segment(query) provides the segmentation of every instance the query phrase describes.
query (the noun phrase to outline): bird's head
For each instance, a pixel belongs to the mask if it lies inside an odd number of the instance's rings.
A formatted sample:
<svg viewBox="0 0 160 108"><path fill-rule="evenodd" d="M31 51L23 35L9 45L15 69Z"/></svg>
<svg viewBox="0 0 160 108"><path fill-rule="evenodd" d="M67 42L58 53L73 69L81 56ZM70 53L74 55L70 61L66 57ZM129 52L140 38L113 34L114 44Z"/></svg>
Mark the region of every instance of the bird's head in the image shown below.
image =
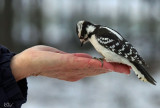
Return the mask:
<svg viewBox="0 0 160 108"><path fill-rule="evenodd" d="M87 41L88 43L88 39L90 38L90 35L89 34L94 32L94 31L96 28L97 27L93 24L87 21L86 21L82 20L84 21L79 21L76 26L76 31L81 43L81 45L82 47L84 43L85 44Z"/></svg>

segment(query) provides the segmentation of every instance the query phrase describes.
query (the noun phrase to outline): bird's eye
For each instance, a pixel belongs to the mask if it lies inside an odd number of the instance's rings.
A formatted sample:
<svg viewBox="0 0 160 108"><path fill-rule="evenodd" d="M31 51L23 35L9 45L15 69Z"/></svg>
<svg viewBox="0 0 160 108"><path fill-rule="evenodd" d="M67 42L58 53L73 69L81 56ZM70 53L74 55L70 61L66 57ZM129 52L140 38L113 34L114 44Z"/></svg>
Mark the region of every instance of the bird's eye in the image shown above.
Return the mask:
<svg viewBox="0 0 160 108"><path fill-rule="evenodd" d="M85 37L81 36L80 37L79 39L83 39Z"/></svg>

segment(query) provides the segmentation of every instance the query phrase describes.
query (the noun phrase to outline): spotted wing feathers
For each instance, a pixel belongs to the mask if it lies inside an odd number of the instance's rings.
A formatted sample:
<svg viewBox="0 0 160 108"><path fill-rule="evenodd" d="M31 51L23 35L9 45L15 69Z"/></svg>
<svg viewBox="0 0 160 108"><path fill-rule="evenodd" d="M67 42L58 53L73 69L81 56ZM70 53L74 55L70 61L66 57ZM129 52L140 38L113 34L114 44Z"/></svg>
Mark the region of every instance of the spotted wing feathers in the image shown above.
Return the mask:
<svg viewBox="0 0 160 108"><path fill-rule="evenodd" d="M119 55L124 57L133 62L136 62L137 63L145 66L146 65L142 57L140 57L140 56L135 48L127 41L123 38L124 37L119 38L120 36L117 37L115 33L108 31L107 30L109 29L104 28L100 28L97 33L96 36L97 34L97 39L100 44L106 48Z"/></svg>

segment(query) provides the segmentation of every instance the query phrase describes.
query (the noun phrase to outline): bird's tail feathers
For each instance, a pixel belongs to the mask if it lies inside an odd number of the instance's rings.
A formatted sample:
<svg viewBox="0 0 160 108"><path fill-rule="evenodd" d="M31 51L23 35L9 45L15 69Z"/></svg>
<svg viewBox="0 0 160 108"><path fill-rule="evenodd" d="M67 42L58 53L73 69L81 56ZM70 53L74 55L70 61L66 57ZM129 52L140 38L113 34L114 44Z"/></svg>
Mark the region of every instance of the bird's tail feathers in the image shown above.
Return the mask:
<svg viewBox="0 0 160 108"><path fill-rule="evenodd" d="M132 66L132 68L135 72L135 73L140 80L151 83L151 84L156 85L156 82L150 74L149 76L149 74L143 66L135 62L131 62L135 65Z"/></svg>

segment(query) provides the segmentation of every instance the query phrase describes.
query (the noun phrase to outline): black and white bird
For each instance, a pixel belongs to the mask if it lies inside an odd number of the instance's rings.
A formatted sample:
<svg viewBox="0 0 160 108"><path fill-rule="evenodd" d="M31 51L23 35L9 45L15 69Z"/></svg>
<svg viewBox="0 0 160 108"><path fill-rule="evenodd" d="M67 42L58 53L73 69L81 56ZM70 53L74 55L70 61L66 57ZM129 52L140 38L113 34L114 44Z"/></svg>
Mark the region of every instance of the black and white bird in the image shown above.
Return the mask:
<svg viewBox="0 0 160 108"><path fill-rule="evenodd" d="M137 50L125 39L116 31L112 29L105 26L93 24L87 21L80 21L77 23L76 30L76 31L81 43L81 46L87 42L90 41L91 43L94 47L104 58L107 62L115 62L125 64L132 67L132 68L139 79L145 82L149 82L154 85L156 85L156 81L151 77L144 67L146 66L146 64L142 57L138 54Z"/></svg>

